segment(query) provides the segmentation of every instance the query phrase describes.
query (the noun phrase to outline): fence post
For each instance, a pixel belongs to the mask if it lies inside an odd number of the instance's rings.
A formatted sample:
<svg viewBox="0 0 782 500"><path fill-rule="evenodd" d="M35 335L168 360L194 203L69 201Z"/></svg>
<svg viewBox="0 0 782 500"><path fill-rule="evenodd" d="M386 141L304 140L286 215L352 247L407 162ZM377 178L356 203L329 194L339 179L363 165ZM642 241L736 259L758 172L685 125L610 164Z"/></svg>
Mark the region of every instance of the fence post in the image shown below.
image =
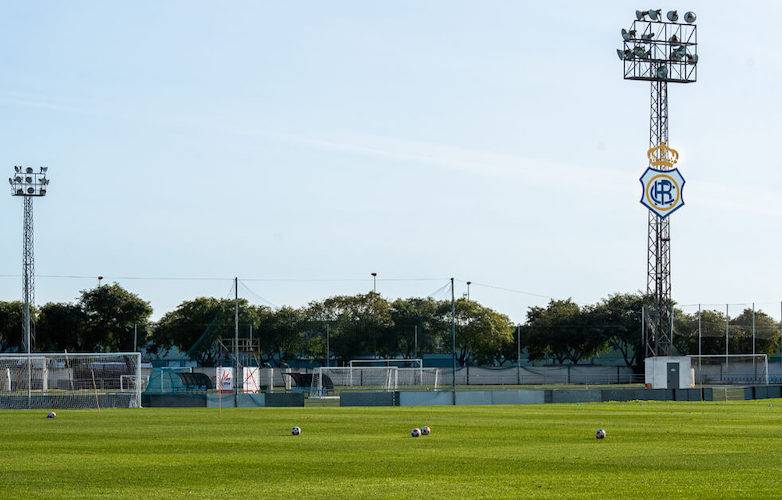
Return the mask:
<svg viewBox="0 0 782 500"><path fill-rule="evenodd" d="M702 366L702 346L701 313L701 304L698 304L698 351L699 359L698 357L699 379L699 383L702 388L703 383L702 381L703 377Z"/></svg>
<svg viewBox="0 0 782 500"><path fill-rule="evenodd" d="M729 324L730 320L729 313L729 304L726 304L726 321L725 340L726 344L725 349L725 353L726 357L725 361L725 365L727 368L729 361Z"/></svg>
<svg viewBox="0 0 782 500"><path fill-rule="evenodd" d="M520 335L521 331L520 328L521 325L517 325L517 380L517 384L521 386L521 378L520 357L521 353L520 340Z"/></svg>

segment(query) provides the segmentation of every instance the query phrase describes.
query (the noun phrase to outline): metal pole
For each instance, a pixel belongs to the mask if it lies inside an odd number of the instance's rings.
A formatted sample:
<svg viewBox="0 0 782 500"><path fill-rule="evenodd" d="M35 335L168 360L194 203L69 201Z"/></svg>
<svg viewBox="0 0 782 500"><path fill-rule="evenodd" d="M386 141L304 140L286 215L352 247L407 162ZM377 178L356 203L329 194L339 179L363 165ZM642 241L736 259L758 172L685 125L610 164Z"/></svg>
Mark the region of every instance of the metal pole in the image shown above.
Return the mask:
<svg viewBox="0 0 782 500"><path fill-rule="evenodd" d="M639 356L641 362L645 357L646 353L646 343L645 320L645 306L642 305L641 310L641 346L640 346L644 353L643 357Z"/></svg>
<svg viewBox="0 0 782 500"><path fill-rule="evenodd" d="M673 355L674 353L674 326L673 328L674 312L673 305L671 305L670 310L670 341L671 345L670 350L670 354Z"/></svg>
<svg viewBox="0 0 782 500"><path fill-rule="evenodd" d="M327 369L330 365L330 331L329 324L327 321L325 326L326 336L326 358L325 362Z"/></svg>
<svg viewBox="0 0 782 500"><path fill-rule="evenodd" d="M31 304L33 300L34 280L34 262L33 201L32 197L24 197L23 204L23 234L24 301L23 322L24 345L27 356L27 382L28 408L31 408L31 395L32 373L30 354L31 354Z"/></svg>
<svg viewBox="0 0 782 500"><path fill-rule="evenodd" d="M418 358L418 327L416 324L414 327L414 358Z"/></svg>
<svg viewBox="0 0 782 500"><path fill-rule="evenodd" d="M725 349L725 353L726 357L725 364L727 368L729 361L728 355L729 353L729 324L730 320L729 313L729 304L726 304L726 319L725 342L726 342Z"/></svg>
<svg viewBox="0 0 782 500"><path fill-rule="evenodd" d="M137 323L134 323L134 335L133 348L133 352L137 352Z"/></svg>
<svg viewBox="0 0 782 500"><path fill-rule="evenodd" d="M756 315L755 310L755 304L753 301L752 306L752 337L753 371L753 380L757 378L757 369L755 357L756 351L756 328L755 319Z"/></svg>
<svg viewBox="0 0 782 500"><path fill-rule="evenodd" d="M454 280L454 278L450 278L451 290L451 326L452 360L452 381L453 401L453 405L456 405L456 325L456 318Z"/></svg>
<svg viewBox="0 0 782 500"><path fill-rule="evenodd" d="M699 303L698 308L698 351L699 359L698 357L699 367L699 385L702 386L702 345L701 312L701 306Z"/></svg>
<svg viewBox="0 0 782 500"><path fill-rule="evenodd" d="M520 366L521 346L520 339L521 329L520 331L521 325L517 325L517 384L521 386L521 370Z"/></svg>
<svg viewBox="0 0 782 500"><path fill-rule="evenodd" d="M235 344L234 348L235 362L234 387L235 403L238 408L238 401L239 381L243 379L243 376L239 375L239 312L238 289L238 277L235 277Z"/></svg>

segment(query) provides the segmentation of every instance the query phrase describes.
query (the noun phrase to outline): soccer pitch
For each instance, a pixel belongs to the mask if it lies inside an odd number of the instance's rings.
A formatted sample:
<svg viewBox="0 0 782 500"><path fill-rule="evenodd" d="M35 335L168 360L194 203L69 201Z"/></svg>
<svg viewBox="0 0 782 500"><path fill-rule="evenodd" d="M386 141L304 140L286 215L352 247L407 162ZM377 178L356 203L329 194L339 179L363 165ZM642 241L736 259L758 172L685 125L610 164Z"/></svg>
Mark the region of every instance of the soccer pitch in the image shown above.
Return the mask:
<svg viewBox="0 0 782 500"><path fill-rule="evenodd" d="M782 400L714 403L648 402L476 407L227 409L61 410L55 420L45 419L46 411L0 411L0 497L130 497L155 496L236 497L495 497L524 496L653 497L692 496L778 496L782 483ZM431 437L409 438L410 428L431 425ZM608 439L596 441L593 431L606 428ZM291 426L302 426L302 436L290 436Z"/></svg>

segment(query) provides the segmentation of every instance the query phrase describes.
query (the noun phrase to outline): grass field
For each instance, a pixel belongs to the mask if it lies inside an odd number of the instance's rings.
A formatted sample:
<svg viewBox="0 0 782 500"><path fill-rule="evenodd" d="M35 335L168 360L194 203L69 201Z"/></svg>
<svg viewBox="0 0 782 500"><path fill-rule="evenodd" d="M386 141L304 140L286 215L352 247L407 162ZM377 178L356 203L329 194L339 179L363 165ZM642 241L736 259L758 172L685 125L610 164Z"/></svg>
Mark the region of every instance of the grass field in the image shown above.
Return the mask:
<svg viewBox="0 0 782 500"><path fill-rule="evenodd" d="M565 496L577 497L778 496L782 485L782 400L716 403L682 403L648 402L476 407L248 409L168 409L59 411L56 420L46 420L42 411L0 411L0 497L135 497L150 496L241 497L460 497ZM411 427L430 424L433 435L416 439L408 437ZM607 429L608 439L597 442L592 435L599 426ZM289 434L291 425L301 425L304 434L296 438Z"/></svg>

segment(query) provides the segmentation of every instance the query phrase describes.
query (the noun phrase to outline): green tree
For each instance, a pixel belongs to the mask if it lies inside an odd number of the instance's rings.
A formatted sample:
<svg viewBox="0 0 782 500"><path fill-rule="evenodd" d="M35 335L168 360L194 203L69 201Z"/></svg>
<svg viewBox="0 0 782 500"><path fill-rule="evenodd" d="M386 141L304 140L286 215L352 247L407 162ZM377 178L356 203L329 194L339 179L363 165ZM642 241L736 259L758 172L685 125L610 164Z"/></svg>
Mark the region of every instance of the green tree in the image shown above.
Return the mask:
<svg viewBox="0 0 782 500"><path fill-rule="evenodd" d="M613 294L596 305L595 310L596 318L610 347L621 354L626 365L637 371L642 369L645 352L645 348L642 343L641 328L643 308L652 306L653 298L638 293Z"/></svg>
<svg viewBox="0 0 782 500"><path fill-rule="evenodd" d="M149 303L115 283L82 291L79 304L85 316L85 321L82 337L82 347L87 351L105 352L116 351L132 351L134 325L145 327L152 313L152 309Z"/></svg>
<svg viewBox="0 0 782 500"><path fill-rule="evenodd" d="M461 366L465 365L469 360L478 364L490 364L498 362L507 345L513 343L514 326L508 317L474 301L461 298L456 301L456 339L457 357ZM450 303L441 303L441 314L446 317L450 316Z"/></svg>
<svg viewBox="0 0 782 500"><path fill-rule="evenodd" d="M310 333L304 313L298 309L286 306L276 310L260 309L256 317L258 334L263 360L273 365L280 365L300 356L309 355L320 356L325 353L325 348L321 348L317 342L309 343ZM316 339L322 335L315 335Z"/></svg>
<svg viewBox="0 0 782 500"><path fill-rule="evenodd" d="M186 353L193 359L203 366L213 366L224 361L226 353L221 350L217 341L221 338L233 338L235 334L235 310L236 302L232 299L208 297L200 297L180 303L176 309L167 313L158 321L153 330L153 346L150 351L162 353L173 346ZM240 332L242 337L249 336L249 324L257 331L261 316L268 313L268 308L251 306L245 299L239 299Z"/></svg>
<svg viewBox="0 0 782 500"><path fill-rule="evenodd" d="M542 359L550 356L562 365L566 361L576 364L583 359L591 357L605 350L608 340L607 330L604 321L605 311L596 306L589 306L582 309L570 299L565 300L551 300L546 307L532 307L528 312L527 324L523 327L522 338L527 348L530 359Z"/></svg>
<svg viewBox="0 0 782 500"><path fill-rule="evenodd" d="M378 355L382 357L394 353L388 341L388 333L393 325L390 303L377 293L370 293L351 296L334 296L321 301L313 302L309 305L305 313L309 325L323 325L321 332L329 323L330 333L330 350L343 363L360 355Z"/></svg>
<svg viewBox="0 0 782 500"><path fill-rule="evenodd" d="M391 302L391 318L393 325L388 331L389 337L390 349L405 357L420 357L421 353L441 350L443 346L443 340L447 337L449 330L447 318L443 316L443 304L431 298L401 298ZM417 332L417 352L415 351L416 341L416 330Z"/></svg>
<svg viewBox="0 0 782 500"><path fill-rule="evenodd" d="M24 304L19 301L0 301L0 352L21 350L22 345L23 327L22 329Z"/></svg>
<svg viewBox="0 0 782 500"><path fill-rule="evenodd" d="M41 307L36 326L36 349L40 351L57 352L68 350L74 352L83 352L92 350L91 346L84 345L85 328L87 323L87 317L79 304L65 303L47 303Z"/></svg>

